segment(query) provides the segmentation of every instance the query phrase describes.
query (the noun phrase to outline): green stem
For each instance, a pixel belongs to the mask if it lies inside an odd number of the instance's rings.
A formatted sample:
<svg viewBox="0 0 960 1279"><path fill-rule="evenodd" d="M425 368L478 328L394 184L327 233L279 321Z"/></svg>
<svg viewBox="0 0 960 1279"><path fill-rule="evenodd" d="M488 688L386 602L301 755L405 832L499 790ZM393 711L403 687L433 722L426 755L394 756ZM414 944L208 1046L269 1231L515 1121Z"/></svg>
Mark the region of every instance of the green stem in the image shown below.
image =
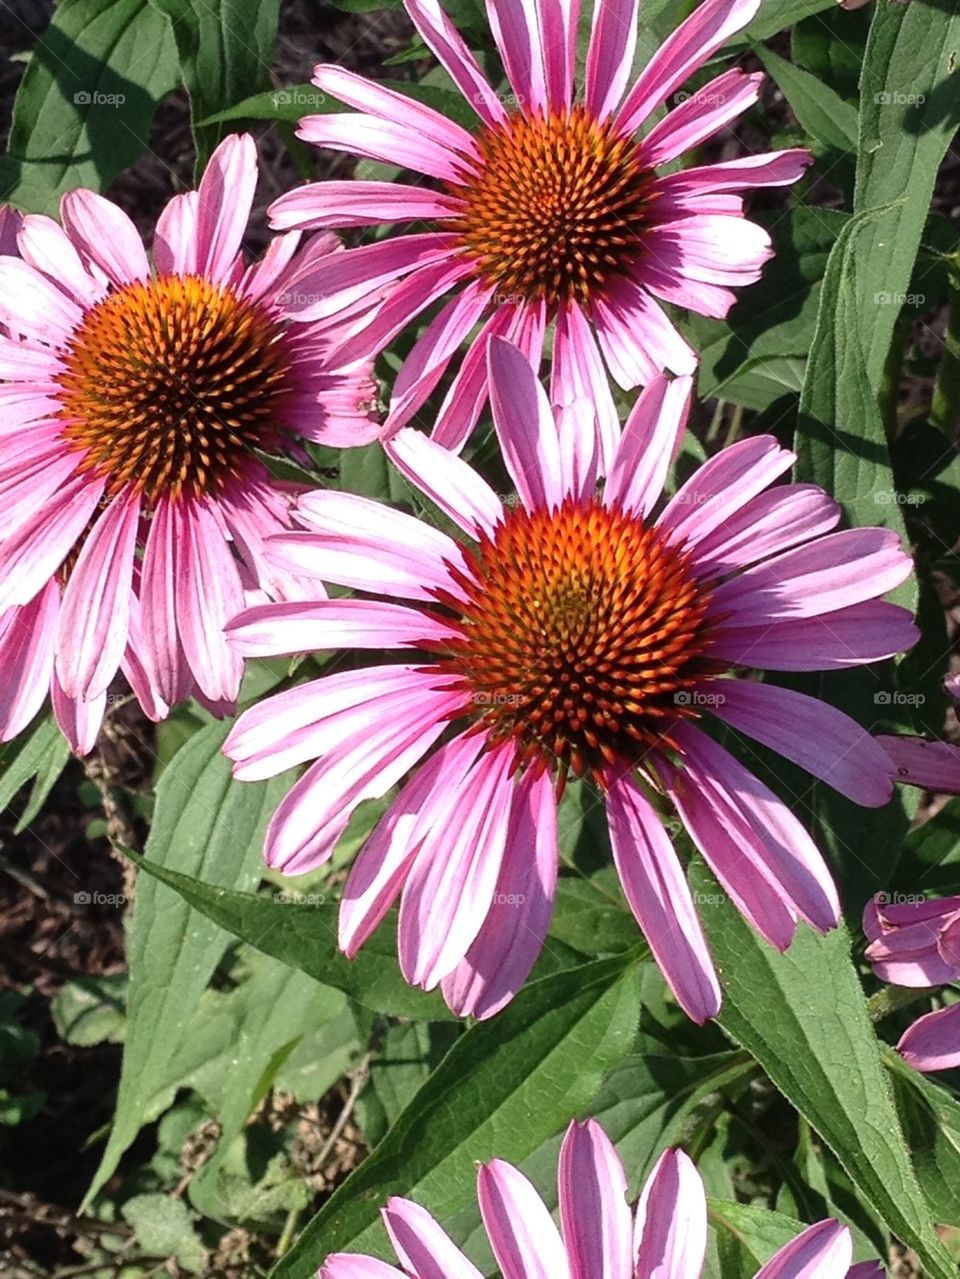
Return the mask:
<svg viewBox="0 0 960 1279"><path fill-rule="evenodd" d="M947 326L944 336L944 348L934 388L929 419L952 439L956 436L960 415L960 271L954 258L948 269L948 302L949 306Z"/></svg>
<svg viewBox="0 0 960 1279"><path fill-rule="evenodd" d="M887 986L867 999L867 1006L871 1021L878 1022L898 1010L929 996L933 987L909 987Z"/></svg>

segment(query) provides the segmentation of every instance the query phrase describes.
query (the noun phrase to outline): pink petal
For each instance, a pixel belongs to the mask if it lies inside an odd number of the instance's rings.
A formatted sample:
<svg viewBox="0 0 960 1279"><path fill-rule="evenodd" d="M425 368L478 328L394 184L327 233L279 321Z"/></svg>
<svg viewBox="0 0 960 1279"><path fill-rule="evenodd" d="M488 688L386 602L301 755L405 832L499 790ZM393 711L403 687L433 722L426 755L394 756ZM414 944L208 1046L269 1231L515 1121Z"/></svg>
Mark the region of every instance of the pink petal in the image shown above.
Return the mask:
<svg viewBox="0 0 960 1279"><path fill-rule="evenodd" d="M93 525L69 577L60 609L57 637L57 675L67 696L90 701L105 692L116 674L126 646L134 560L140 521L140 497L128 490L114 498Z"/></svg>
<svg viewBox="0 0 960 1279"><path fill-rule="evenodd" d="M196 232L196 256L198 272L217 283L228 278L240 251L252 207L258 176L256 145L250 135L229 135L216 149L208 162L198 189Z"/></svg>
<svg viewBox="0 0 960 1279"><path fill-rule="evenodd" d="M383 301L373 312L368 311L361 316L360 322L345 328L336 354L355 359L372 357L388 346L420 313L460 284L468 273L468 267L461 258L457 257L417 269L387 291ZM470 325L464 326L465 317L454 298L452 314L448 307L427 328L443 337L435 352L425 341L418 341L410 355L416 358L415 372L425 365L429 368L429 373L411 399L425 387L427 398ZM476 289L468 284L467 306L471 311L477 306ZM404 415L398 415L397 424L402 424Z"/></svg>
<svg viewBox="0 0 960 1279"><path fill-rule="evenodd" d="M737 192L747 187L790 185L797 180L812 161L811 153L800 148L773 152L766 152L720 163L689 168L657 178L657 191L676 203L714 193Z"/></svg>
<svg viewBox="0 0 960 1279"><path fill-rule="evenodd" d="M839 917L839 903L835 886L828 869L812 840L784 802L728 752L688 722L678 735L684 763L684 774L689 783L705 793L719 813L725 810L726 823L732 834L751 845L753 853L780 887L785 899L814 927L823 932L834 927Z"/></svg>
<svg viewBox="0 0 960 1279"><path fill-rule="evenodd" d="M661 820L630 778L624 775L611 782L607 795L608 822L615 865L629 903L664 977L684 1011L700 1025L718 1012L722 1001L716 974L682 868Z"/></svg>
<svg viewBox="0 0 960 1279"><path fill-rule="evenodd" d="M626 135L635 133L647 117L696 70L706 62L712 53L751 21L759 9L760 0L704 0L671 34L651 59L628 94L617 120L619 130Z"/></svg>
<svg viewBox="0 0 960 1279"><path fill-rule="evenodd" d="M54 674L51 687L51 704L57 724L69 743L74 753L81 757L89 754L95 746L106 708L106 693L102 694L88 702L67 698Z"/></svg>
<svg viewBox="0 0 960 1279"><path fill-rule="evenodd" d="M503 516L503 507L499 498L477 471L441 445L416 430L403 429L384 445L391 461L408 480L423 492L452 520L474 540L482 531L490 535Z"/></svg>
<svg viewBox="0 0 960 1279"><path fill-rule="evenodd" d="M367 305L385 285L417 268L448 260L455 245L455 236L432 233L416 235L405 235L333 254L324 254L317 260L310 259L303 269L293 273L287 285L288 297L284 310L289 317L305 321L328 318L359 302Z"/></svg>
<svg viewBox="0 0 960 1279"><path fill-rule="evenodd" d="M626 390L647 383L664 370L680 375L694 373L697 362L696 356L651 295L632 279L622 276L607 291L606 296L595 301L593 315L598 341L610 374L618 385Z"/></svg>
<svg viewBox="0 0 960 1279"><path fill-rule="evenodd" d="M453 198L418 186L380 181L330 180L299 187L279 198L271 207L272 226L279 230L378 225L382 223L443 219L456 215L462 204Z"/></svg>
<svg viewBox="0 0 960 1279"><path fill-rule="evenodd" d="M0 204L0 255L15 255L17 251L17 236L22 220L22 216L19 212L8 205Z"/></svg>
<svg viewBox="0 0 960 1279"><path fill-rule="evenodd" d="M721 129L757 101L764 78L763 72L747 74L736 68L715 78L689 96L661 120L641 142L643 162L651 167L659 167L698 145Z"/></svg>
<svg viewBox="0 0 960 1279"><path fill-rule="evenodd" d="M184 652L200 690L213 701L234 702L237 696L243 671L242 659L227 646L224 628L245 604L236 561L225 537L224 528L206 501L182 498L172 506L176 543L177 584L176 588L177 626Z"/></svg>
<svg viewBox="0 0 960 1279"><path fill-rule="evenodd" d="M199 206L199 194L195 191L190 191L172 197L165 206L158 219L154 234L153 252L157 273L163 275L169 274L184 275L197 274L197 225Z"/></svg>
<svg viewBox="0 0 960 1279"><path fill-rule="evenodd" d="M898 1049L906 1061L916 1069L925 1072L952 1069L960 1064L960 1003L921 1016L903 1035L898 1044Z"/></svg>
<svg viewBox="0 0 960 1279"><path fill-rule="evenodd" d="M550 398L552 403L564 407L582 400L590 402L594 409L600 473L605 474L612 463L621 433L619 418L599 349L586 317L579 307L571 304L561 306L556 317L551 378Z"/></svg>
<svg viewBox="0 0 960 1279"><path fill-rule="evenodd" d="M432 989L457 966L478 934L490 908L495 891L507 839L514 784L510 774L514 748L507 746L486 751L456 789L438 796L429 815L430 823L403 889L399 921L399 952L401 969L407 982Z"/></svg>
<svg viewBox="0 0 960 1279"><path fill-rule="evenodd" d="M381 1213L392 1244L407 1274L418 1279L482 1279L480 1271L469 1261L435 1220L424 1208L410 1200L394 1196L390 1198Z"/></svg>
<svg viewBox="0 0 960 1279"><path fill-rule="evenodd" d="M539 0L540 21L543 34L543 55L545 71L547 102L551 109L559 111L569 107L576 62L576 44L580 5L578 0Z"/></svg>
<svg viewBox="0 0 960 1279"><path fill-rule="evenodd" d="M506 844L492 905L478 934L457 967L442 982L443 997L457 1015L486 1019L498 1013L521 988L541 951L552 913L558 863L556 824L556 803L551 776L547 773L534 781L529 773L515 785Z"/></svg>
<svg viewBox="0 0 960 1279"><path fill-rule="evenodd" d="M491 338L489 348L489 385L494 424L507 469L527 510L558 507L564 499L557 427L545 393L528 361L516 346L500 338Z"/></svg>
<svg viewBox="0 0 960 1279"><path fill-rule="evenodd" d="M318 1279L408 1279L401 1270L376 1258L360 1254L344 1253L329 1254L318 1271Z"/></svg>
<svg viewBox="0 0 960 1279"><path fill-rule="evenodd" d="M844 1279L852 1261L852 1238L849 1230L836 1221L828 1219L809 1227L781 1249L759 1270L755 1279Z"/></svg>
<svg viewBox="0 0 960 1279"><path fill-rule="evenodd" d="M568 1128L561 1148L558 1170L558 1183L563 1236L569 1258L572 1279L632 1279L632 1222L627 1200L627 1184L623 1166L609 1138L596 1121L591 1119L583 1123L572 1122Z"/></svg>
<svg viewBox="0 0 960 1279"><path fill-rule="evenodd" d="M765 670L801 671L841 669L884 659L910 648L920 636L908 610L883 602L871 601L831 613L827 616L781 621L773 626L766 620L737 626L724 625L711 647L711 657Z"/></svg>
<svg viewBox="0 0 960 1279"><path fill-rule="evenodd" d="M449 451L459 452L477 423L488 397L487 354L489 339L493 336L505 336L513 318L511 308L505 305L498 306L479 329L453 378L439 410L431 434L434 441Z"/></svg>
<svg viewBox="0 0 960 1279"><path fill-rule="evenodd" d="M355 709L343 715L345 733L340 743L332 748L295 783L277 809L268 828L265 846L267 865L290 874L304 873L324 863L330 857L356 806L365 799L380 798L418 762L443 731L452 700L448 691L431 689L426 676L421 676L421 689L380 698L364 732L353 727L362 718ZM328 733L339 725L326 725Z"/></svg>
<svg viewBox="0 0 960 1279"><path fill-rule="evenodd" d="M384 436L388 438L409 422L421 408L437 385L450 359L479 320L486 308L493 290L492 286L473 280L468 282L464 289L444 306L424 330L405 359L394 383L389 412L384 427Z"/></svg>
<svg viewBox="0 0 960 1279"><path fill-rule="evenodd" d="M466 100L485 124L492 127L507 117L502 104L457 30L436 0L404 0L405 7L414 25L426 44L436 56Z"/></svg>
<svg viewBox="0 0 960 1279"><path fill-rule="evenodd" d="M897 781L944 794L960 794L960 747L941 741L927 741L918 737L895 735L878 735L877 740L895 766Z"/></svg>
<svg viewBox="0 0 960 1279"><path fill-rule="evenodd" d="M634 1241L635 1267L638 1276L662 1275L667 1279L699 1279L705 1258L707 1230L707 1208L702 1181L689 1157L679 1150L669 1149L663 1152L643 1188L637 1207Z"/></svg>
<svg viewBox="0 0 960 1279"><path fill-rule="evenodd" d="M892 770L890 761L869 732L848 716L822 700L786 688L744 680L722 680L703 685L717 699L712 709L715 716L820 778L858 804L875 808L888 802L892 794Z"/></svg>
<svg viewBox="0 0 960 1279"><path fill-rule="evenodd" d="M57 571L83 534L101 498L105 482L85 474L69 481L60 491L55 505L42 506L32 518L24 523L0 545L0 612L12 605L29 603Z"/></svg>
<svg viewBox="0 0 960 1279"><path fill-rule="evenodd" d="M18 240L20 255L29 265L44 273L75 301L85 308L93 305L103 297L106 291L105 287L87 271L76 248L61 227L51 218L40 215L29 215L24 218Z"/></svg>
<svg viewBox="0 0 960 1279"><path fill-rule="evenodd" d="M511 87L525 113L530 114L546 110L548 104L543 56L544 41L541 33L537 0L487 0L487 17Z"/></svg>
<svg viewBox="0 0 960 1279"><path fill-rule="evenodd" d="M790 945L796 931L796 913L767 864L765 850L742 815L732 810L725 794L716 787L688 777L684 771L659 764L658 772L686 830L737 908L760 935L782 952Z"/></svg>
<svg viewBox="0 0 960 1279"><path fill-rule="evenodd" d="M440 746L405 785L360 851L350 870L343 892L339 917L338 945L351 959L378 926L402 888L429 824L434 800L451 786L459 786L483 747L483 739L477 734L463 734Z"/></svg>
<svg viewBox="0 0 960 1279"><path fill-rule="evenodd" d="M50 689L54 660L54 641L59 603L59 585L52 580L30 604L11 610L0 616L0 665L6 674L0 686L0 741L10 741L27 727L42 706Z"/></svg>
<svg viewBox="0 0 960 1279"><path fill-rule="evenodd" d="M189 696L193 685L193 677L181 644L178 628L178 605L179 571L177 562L179 526L172 502L161 501L153 512L143 556L140 591L142 644L138 648L138 655L146 668L150 682L166 706L172 706Z"/></svg>
<svg viewBox="0 0 960 1279"><path fill-rule="evenodd" d="M81 189L66 193L61 200L61 221L71 239L88 261L100 268L115 285L123 285L136 281L146 281L150 275L150 268L140 235L130 218L116 205L93 191Z"/></svg>
<svg viewBox="0 0 960 1279"><path fill-rule="evenodd" d="M658 376L644 388L629 415L604 488L604 505L647 515L660 496L670 468L677 454L689 413L693 390L693 379L685 376L670 380Z"/></svg>
<svg viewBox="0 0 960 1279"><path fill-rule="evenodd" d="M748 501L713 530L697 542L695 558L698 574L721 577L733 569L741 568L831 531L840 520L842 511L838 504L816 485L788 483L763 492Z"/></svg>
<svg viewBox="0 0 960 1279"><path fill-rule="evenodd" d="M69 298L42 274L24 261L11 257L0 257L0 325L5 325L13 332L58 347L65 345L83 318L83 312L78 304ZM38 356L37 363L45 374L50 368L49 357ZM18 349L15 345L8 353L16 359Z"/></svg>
<svg viewBox="0 0 960 1279"><path fill-rule="evenodd" d="M570 1279L570 1269L566 1251L552 1217L532 1184L518 1169L499 1159L495 1159L478 1170L478 1196L483 1222L503 1279Z"/></svg>
<svg viewBox="0 0 960 1279"><path fill-rule="evenodd" d="M741 287L759 280L762 267L773 255L772 243L767 230L737 214L731 215L718 212L700 212L680 217L674 222L661 222L650 228L645 237L644 246L651 262L664 273L711 286Z"/></svg>
<svg viewBox="0 0 960 1279"><path fill-rule="evenodd" d="M442 643L457 636L457 631L433 615L397 604L358 599L330 599L326 600L269 604L242 611L226 628L231 649L244 657L302 653L344 648L372 649L415 648Z"/></svg>
<svg viewBox="0 0 960 1279"><path fill-rule="evenodd" d="M890 530L875 528L853 528L831 534L767 560L719 586L714 593L711 608L726 613L727 624L818 617L880 596L903 582L913 570L912 560L902 551L898 534Z"/></svg>
<svg viewBox="0 0 960 1279"><path fill-rule="evenodd" d="M447 183L462 185L469 165L448 148L410 124L401 124L360 113L342 113L302 118L296 135L308 143L412 170Z"/></svg>
<svg viewBox="0 0 960 1279"><path fill-rule="evenodd" d="M772 436L758 436L743 440L724 449L701 466L668 503L657 522L661 532L668 533L673 544L695 545L714 531L725 527L727 521L792 465L796 455L783 449Z"/></svg>
<svg viewBox="0 0 960 1279"><path fill-rule="evenodd" d="M340 66L331 64L316 66L312 83L340 101L397 128L410 133L450 153L450 160L462 164L464 158L477 156L477 144L467 131L429 106L354 73Z"/></svg>
<svg viewBox="0 0 960 1279"><path fill-rule="evenodd" d="M603 0L594 4L593 21L587 56L585 76L585 104L591 115L602 120L614 111L621 99L631 71L636 47L639 0Z"/></svg>

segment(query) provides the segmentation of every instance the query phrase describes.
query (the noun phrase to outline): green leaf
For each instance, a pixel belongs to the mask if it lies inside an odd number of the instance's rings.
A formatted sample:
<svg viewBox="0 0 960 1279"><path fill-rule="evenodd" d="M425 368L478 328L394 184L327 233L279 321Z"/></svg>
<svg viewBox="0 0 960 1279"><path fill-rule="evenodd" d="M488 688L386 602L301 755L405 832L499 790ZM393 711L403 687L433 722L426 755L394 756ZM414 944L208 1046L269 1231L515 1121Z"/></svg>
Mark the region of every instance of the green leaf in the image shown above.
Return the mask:
<svg viewBox="0 0 960 1279"><path fill-rule="evenodd" d="M180 1266L191 1272L201 1271L204 1266L204 1250L194 1229L186 1203L170 1195L156 1194L142 1194L129 1199L122 1207L123 1216L133 1228L140 1248L149 1255L162 1258L175 1257Z"/></svg>
<svg viewBox="0 0 960 1279"><path fill-rule="evenodd" d="M126 973L97 977L82 977L66 984L51 1001L50 1012L59 1037L66 1043L83 1046L122 1042L125 1029L125 1017Z"/></svg>
<svg viewBox="0 0 960 1279"><path fill-rule="evenodd" d="M211 153L226 131L219 126L198 123L232 107L255 90L267 88L279 13L279 0L149 0L154 8L169 20L179 57L182 78L189 92L197 155L197 170L201 173Z"/></svg>
<svg viewBox="0 0 960 1279"><path fill-rule="evenodd" d="M626 908L613 871L586 879L563 876L559 879L549 934L585 954L594 955L615 953L636 947L639 937L635 919Z"/></svg>
<svg viewBox="0 0 960 1279"><path fill-rule="evenodd" d="M923 892L929 894L950 895L960 892L960 798L953 798L942 808L907 834L892 882L892 889L908 893Z"/></svg>
<svg viewBox="0 0 960 1279"><path fill-rule="evenodd" d="M936 3L875 4L861 83L859 152L854 213L877 212L858 238L851 320L856 326L867 382L875 393L880 388L895 326L910 280L930 205L937 171L960 124L960 94L957 90L956 69L960 53L960 0L940 0Z"/></svg>
<svg viewBox="0 0 960 1279"><path fill-rule="evenodd" d="M745 34L751 44L768 39L779 32L810 16L832 7L836 0L764 0L758 14L746 29Z"/></svg>
<svg viewBox="0 0 960 1279"><path fill-rule="evenodd" d="M789 1216L753 1205L711 1198L708 1202L708 1212L720 1258L724 1279L753 1279L760 1267L805 1228L803 1223Z"/></svg>
<svg viewBox="0 0 960 1279"><path fill-rule="evenodd" d="M584 965L527 985L500 1015L475 1025L461 1037L368 1159L343 1183L307 1227L296 1245L272 1272L273 1279L293 1279L312 1272L328 1253L345 1249L377 1252L386 1247L378 1210L391 1193L412 1197L443 1221L475 1198L476 1161L498 1156L517 1163L588 1105L605 1073L626 1055L633 1039L637 1013L637 963L630 955Z"/></svg>
<svg viewBox="0 0 960 1279"><path fill-rule="evenodd" d="M70 749L51 714L36 721L32 727L13 742L0 746L0 812L6 809L23 786L32 781L34 785L26 806L16 824L15 833L21 833L35 818L70 757Z"/></svg>
<svg viewBox="0 0 960 1279"><path fill-rule="evenodd" d="M165 22L144 0L61 0L45 33L35 46L16 99L7 155L0 157L0 202L10 202L28 211L55 214L60 194L80 186L101 190L143 153L157 105L176 85L176 52Z"/></svg>
<svg viewBox="0 0 960 1279"><path fill-rule="evenodd" d="M897 1103L919 1178L931 1203L936 1221L941 1224L960 1228L960 1104L946 1089L912 1068L893 1049L884 1049L884 1061L892 1075Z"/></svg>
<svg viewBox="0 0 960 1279"><path fill-rule="evenodd" d="M704 923L723 989L724 1001L718 1020L729 1036L753 1055L777 1087L829 1145L850 1178L894 1234L918 1252L929 1279L948 1279L954 1272L931 1224L931 1213L912 1166L859 981L849 956L849 936L843 926L820 938L802 923L789 950L781 956L754 933L728 901L704 913ZM716 883L700 861L690 868L694 888L716 893Z"/></svg>
<svg viewBox="0 0 960 1279"><path fill-rule="evenodd" d="M122 1154L132 1142L184 1036L189 1021L231 938L154 878L140 876L128 936L129 986L126 1041L117 1105L109 1141L87 1197L87 1202L113 1173ZM220 750L230 725L214 723L196 733L170 762L157 785L154 822L141 865L201 872L214 883L249 886L259 881L262 865L262 843L267 822L289 783L282 776L265 783L233 785L230 765Z"/></svg>
<svg viewBox="0 0 960 1279"><path fill-rule="evenodd" d="M765 47L760 47L756 51L764 66L782 91L803 129L817 141L842 152L852 152L856 150L858 132L858 111L845 101L827 84Z"/></svg>
<svg viewBox="0 0 960 1279"><path fill-rule="evenodd" d="M452 1017L438 993L428 994L407 985L400 974L395 941L388 928L380 927L352 960L346 958L336 947L337 904L320 900L315 904L285 903L274 898L233 891L173 871L127 852L136 864L222 928L269 955L385 1014L426 1019L448 1019Z"/></svg>

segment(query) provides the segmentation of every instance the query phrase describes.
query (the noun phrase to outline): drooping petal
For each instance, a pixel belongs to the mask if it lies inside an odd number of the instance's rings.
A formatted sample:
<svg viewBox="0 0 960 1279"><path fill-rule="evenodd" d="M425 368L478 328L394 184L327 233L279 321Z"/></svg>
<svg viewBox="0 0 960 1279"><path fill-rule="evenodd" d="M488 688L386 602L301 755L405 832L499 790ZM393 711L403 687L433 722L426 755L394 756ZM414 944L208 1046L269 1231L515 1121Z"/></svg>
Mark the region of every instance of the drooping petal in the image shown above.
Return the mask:
<svg viewBox="0 0 960 1279"><path fill-rule="evenodd" d="M503 105L481 70L475 58L437 0L404 0L405 7L415 27L470 105L485 124L492 126L502 122L506 116Z"/></svg>
<svg viewBox="0 0 960 1279"><path fill-rule="evenodd" d="M535 780L529 772L516 784L508 822L507 841L492 903L479 933L454 971L442 980L444 1000L459 1015L484 1019L493 1016L511 1000L526 979L543 946L552 911L558 864L555 797L552 780L547 772Z"/></svg>
<svg viewBox="0 0 960 1279"><path fill-rule="evenodd" d="M763 670L810 671L841 669L887 658L909 649L920 637L909 610L881 601L869 601L818 617L782 620L773 625L766 618L752 624L745 620L738 626L724 625L710 648L712 657Z"/></svg>
<svg viewBox="0 0 960 1279"><path fill-rule="evenodd" d="M197 237L196 230L200 197L195 190L172 196L159 216L154 234L153 251L157 272L162 275L169 274L189 275L197 272Z"/></svg>
<svg viewBox="0 0 960 1279"><path fill-rule="evenodd" d="M487 751L462 780L459 790L445 796L444 812L438 804L432 814L432 825L424 838L403 889L399 923L399 949L401 969L407 982L431 989L458 964L481 929L495 891L507 839L514 784L509 772L514 751L509 746Z"/></svg>
<svg viewBox="0 0 960 1279"><path fill-rule="evenodd" d="M757 101L764 76L762 72L748 74L735 67L717 77L687 97L685 101L667 114L640 143L644 163L653 168L666 164L713 135Z"/></svg>
<svg viewBox="0 0 960 1279"><path fill-rule="evenodd" d="M33 517L25 521L0 544L0 611L12 605L29 603L55 573L81 537L96 509L104 489L104 482L87 473L69 480L57 496L56 500L40 508Z"/></svg>
<svg viewBox="0 0 960 1279"><path fill-rule="evenodd" d="M0 256L0 326L5 325L13 333L58 347L65 344L82 319L83 311L76 301L68 297L41 273L19 258ZM38 372L46 372L50 367L50 355L37 354ZM14 345L9 354L18 360L18 346Z"/></svg>
<svg viewBox="0 0 960 1279"><path fill-rule="evenodd" d="M896 779L901 782L944 794L960 794L960 748L950 743L939 741L928 741L922 738L904 735L878 735L877 740L891 760L896 770Z"/></svg>
<svg viewBox="0 0 960 1279"><path fill-rule="evenodd" d="M305 653L345 648L372 649L417 648L455 638L458 632L434 615L398 604L361 599L329 599L320 601L284 602L257 606L236 615L226 628L230 648L244 657Z"/></svg>
<svg viewBox="0 0 960 1279"><path fill-rule="evenodd" d="M853 719L821 699L788 689L746 680L722 680L703 685L704 691L714 694L713 714L806 770L862 806L875 807L885 804L891 798L893 768L881 745Z"/></svg>
<svg viewBox="0 0 960 1279"><path fill-rule="evenodd" d="M89 701L69 698L64 692L54 672L51 687L51 704L56 722L76 755L85 756L93 750L101 727L106 707L106 694L104 693Z"/></svg>
<svg viewBox="0 0 960 1279"><path fill-rule="evenodd" d="M677 1000L691 1018L701 1024L718 1013L721 1001L719 984L683 870L661 820L627 774L611 780L607 794L607 809L613 858L627 899L657 962Z"/></svg>
<svg viewBox="0 0 960 1279"><path fill-rule="evenodd" d="M543 59L544 41L540 26L540 14L537 0L487 0L487 14L491 29L513 92L525 113L533 114L547 110L546 74Z"/></svg>
<svg viewBox="0 0 960 1279"><path fill-rule="evenodd" d="M65 693L70 697L92 700L105 691L116 674L127 643L132 578L140 515L140 496L125 490L112 500L89 533L68 579L60 610L57 637L57 674Z"/></svg>
<svg viewBox="0 0 960 1279"><path fill-rule="evenodd" d="M597 119L604 119L614 111L621 99L629 77L636 47L639 0L604 0L594 5L593 22L587 56L585 76L585 103L589 112Z"/></svg>
<svg viewBox="0 0 960 1279"><path fill-rule="evenodd" d="M225 537L225 530L208 503L183 499L173 505L173 519L175 531L177 627L183 649L200 690L212 700L232 703L238 694L243 668L242 658L227 646L224 629L228 621L243 609L244 599L236 561Z"/></svg>
<svg viewBox="0 0 960 1279"><path fill-rule="evenodd" d="M56 622L59 605L59 585L51 580L41 593L29 604L0 615L0 667L5 673L0 686L0 741L10 741L27 727L44 703L49 692L54 663Z"/></svg>
<svg viewBox="0 0 960 1279"><path fill-rule="evenodd" d="M271 207L272 225L277 230L329 228L337 229L353 226L378 225L385 222L430 221L452 217L459 211L460 203L453 198L421 187L399 183L350 179L325 181L304 185L287 193Z"/></svg>
<svg viewBox="0 0 960 1279"><path fill-rule="evenodd" d="M107 288L86 269L76 248L61 227L51 217L30 214L24 217L18 240L19 251L24 261L36 269L42 271L84 308L94 305L104 296Z"/></svg>
<svg viewBox="0 0 960 1279"><path fill-rule="evenodd" d="M143 555L140 591L141 617L141 645L137 652L147 671L150 682L166 705L171 706L189 696L194 681L179 637L177 596L179 582L177 556L178 527L171 502L159 502L153 514Z"/></svg>
<svg viewBox="0 0 960 1279"><path fill-rule="evenodd" d="M407 1274L418 1279L481 1279L481 1273L465 1256L431 1215L421 1206L410 1200L394 1196L388 1199L382 1213L384 1222L392 1244Z"/></svg>

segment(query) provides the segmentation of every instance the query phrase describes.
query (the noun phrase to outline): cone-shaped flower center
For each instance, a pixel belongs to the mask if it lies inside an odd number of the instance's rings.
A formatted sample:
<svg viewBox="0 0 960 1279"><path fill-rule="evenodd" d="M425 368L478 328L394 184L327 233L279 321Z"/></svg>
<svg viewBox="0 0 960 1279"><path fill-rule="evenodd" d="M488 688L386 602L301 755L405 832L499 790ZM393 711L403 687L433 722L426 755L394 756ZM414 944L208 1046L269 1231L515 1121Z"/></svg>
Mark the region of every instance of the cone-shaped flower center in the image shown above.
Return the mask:
<svg viewBox="0 0 960 1279"><path fill-rule="evenodd" d="M697 713L689 688L715 667L702 657L710 637L706 616L711 591L693 578L684 550L668 545L660 532L634 515L593 502L582 506L569 498L557 512L511 510L492 538L485 537L468 559L470 573L457 577L469 600L456 605L462 637L453 643L441 665L460 674L472 698L472 712L495 741L516 739L518 765L531 761L554 770L560 781L569 769L578 776L588 772L600 782L605 763L633 766L651 745L671 746L671 730L679 720Z"/></svg>
<svg viewBox="0 0 960 1279"><path fill-rule="evenodd" d="M636 259L647 197L647 181L635 144L591 117L582 106L574 106L568 113L528 117L517 112L499 127L482 130L477 139L483 161L477 175L455 190L466 206L455 226L462 236L462 252L476 262L478 274L496 287L498 293L518 301L545 299L552 309L563 299L587 301Z"/></svg>
<svg viewBox="0 0 960 1279"><path fill-rule="evenodd" d="M119 288L87 312L61 357L66 370L59 377L65 438L87 452L86 465L107 477L109 493L133 483L149 503L164 495L215 493L230 475L237 474L251 449L273 445L282 429L284 405L292 389L293 349L282 325L263 307L201 277L164 276Z"/></svg>

